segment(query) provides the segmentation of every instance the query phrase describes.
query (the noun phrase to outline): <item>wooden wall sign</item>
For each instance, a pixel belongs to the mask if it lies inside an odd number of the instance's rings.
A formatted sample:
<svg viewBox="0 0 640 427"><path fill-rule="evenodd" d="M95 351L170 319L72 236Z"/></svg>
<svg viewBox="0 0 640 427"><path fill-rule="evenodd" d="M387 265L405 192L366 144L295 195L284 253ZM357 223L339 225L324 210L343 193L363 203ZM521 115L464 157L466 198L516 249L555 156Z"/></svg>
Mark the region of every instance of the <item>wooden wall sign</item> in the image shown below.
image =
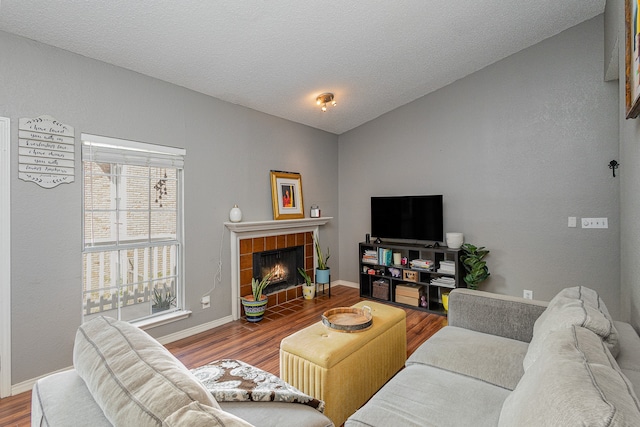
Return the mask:
<svg viewBox="0 0 640 427"><path fill-rule="evenodd" d="M75 179L75 147L74 128L58 121L50 116L43 115L36 118L19 118L19 162L18 175L21 180L33 182L45 188L52 188L63 183L72 183Z"/></svg>

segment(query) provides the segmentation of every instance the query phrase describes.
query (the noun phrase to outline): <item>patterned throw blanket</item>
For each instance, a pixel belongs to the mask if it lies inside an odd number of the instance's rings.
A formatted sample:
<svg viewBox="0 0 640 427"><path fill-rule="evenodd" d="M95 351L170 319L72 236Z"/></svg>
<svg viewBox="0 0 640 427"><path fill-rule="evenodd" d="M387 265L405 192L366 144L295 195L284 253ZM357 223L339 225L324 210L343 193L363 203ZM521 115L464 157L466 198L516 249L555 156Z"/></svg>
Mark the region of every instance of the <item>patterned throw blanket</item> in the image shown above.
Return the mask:
<svg viewBox="0 0 640 427"><path fill-rule="evenodd" d="M300 403L310 406L323 413L324 410L324 401L316 399L303 393L274 375L238 360L225 359L216 361L198 368L190 370L219 402L240 401L270 401Z"/></svg>

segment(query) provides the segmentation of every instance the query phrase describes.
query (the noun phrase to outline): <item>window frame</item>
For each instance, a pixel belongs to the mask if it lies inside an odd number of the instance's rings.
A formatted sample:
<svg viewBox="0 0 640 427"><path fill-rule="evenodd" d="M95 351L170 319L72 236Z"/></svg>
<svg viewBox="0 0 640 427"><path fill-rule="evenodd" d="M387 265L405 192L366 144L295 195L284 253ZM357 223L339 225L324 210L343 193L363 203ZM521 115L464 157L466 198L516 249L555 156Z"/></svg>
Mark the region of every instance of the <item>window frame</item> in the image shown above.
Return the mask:
<svg viewBox="0 0 640 427"><path fill-rule="evenodd" d="M185 244L184 233L184 159L186 155L186 149L81 133L82 149L82 259L87 254L117 252L119 259L122 251L133 249L149 248L150 251L159 246L176 246L175 274L177 303L175 308L128 320L131 323L145 329L188 317L192 313L185 309L185 299L184 248ZM86 200L86 176L85 162L104 163L119 165L115 174L118 180L125 176L122 172L122 165L134 165L153 168L176 169L176 231L175 239L157 240L153 238L151 218L152 209L150 204L147 211L150 215L149 231L144 242L123 240L118 239L111 244L96 244L86 238L85 219L87 213L85 204ZM85 282L87 272L83 265L81 294L82 302L82 315L83 319L87 316L85 309ZM116 215L127 211L126 207L120 206L116 203ZM119 282L116 286L120 290L120 271L113 274ZM121 308L118 303L117 318L121 318ZM153 283L153 279L148 280Z"/></svg>

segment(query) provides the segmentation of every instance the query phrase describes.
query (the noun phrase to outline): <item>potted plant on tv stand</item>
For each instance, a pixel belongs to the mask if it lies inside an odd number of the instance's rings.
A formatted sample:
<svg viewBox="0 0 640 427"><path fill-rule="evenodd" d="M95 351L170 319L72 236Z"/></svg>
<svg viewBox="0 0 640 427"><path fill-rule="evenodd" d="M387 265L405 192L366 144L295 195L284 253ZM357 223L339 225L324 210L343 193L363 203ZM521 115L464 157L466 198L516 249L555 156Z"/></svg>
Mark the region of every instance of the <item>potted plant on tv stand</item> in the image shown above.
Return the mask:
<svg viewBox="0 0 640 427"><path fill-rule="evenodd" d="M263 291L270 282L270 279L273 273L269 273L260 280L252 277L252 294L240 298L244 309L247 321L252 322L259 322L263 317L267 307L268 299L267 295L263 295Z"/></svg>
<svg viewBox="0 0 640 427"><path fill-rule="evenodd" d="M305 281L303 285L303 295L304 299L310 300L314 298L315 294L315 284L313 284L310 276L306 272L303 268L298 268L298 271Z"/></svg>
<svg viewBox="0 0 640 427"><path fill-rule="evenodd" d="M328 259L330 258L330 254L329 247L327 247L326 257L322 250L317 236L316 236L314 240L317 258L316 279L316 284L330 284L330 269L327 264ZM323 290L324 293L324 287Z"/></svg>

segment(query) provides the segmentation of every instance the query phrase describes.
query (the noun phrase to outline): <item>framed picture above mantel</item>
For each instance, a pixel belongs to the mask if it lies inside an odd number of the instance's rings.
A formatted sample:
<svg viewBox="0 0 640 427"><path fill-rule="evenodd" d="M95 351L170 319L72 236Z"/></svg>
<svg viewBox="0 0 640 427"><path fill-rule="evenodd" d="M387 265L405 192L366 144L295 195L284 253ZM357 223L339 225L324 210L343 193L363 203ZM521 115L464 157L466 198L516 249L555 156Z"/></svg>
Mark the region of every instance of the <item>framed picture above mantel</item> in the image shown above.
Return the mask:
<svg viewBox="0 0 640 427"><path fill-rule="evenodd" d="M639 6L640 0L625 0L625 101L626 118L636 118L640 113L640 24Z"/></svg>
<svg viewBox="0 0 640 427"><path fill-rule="evenodd" d="M270 170L272 196L273 216L274 220L297 219L305 217L304 210L301 177L301 173Z"/></svg>

